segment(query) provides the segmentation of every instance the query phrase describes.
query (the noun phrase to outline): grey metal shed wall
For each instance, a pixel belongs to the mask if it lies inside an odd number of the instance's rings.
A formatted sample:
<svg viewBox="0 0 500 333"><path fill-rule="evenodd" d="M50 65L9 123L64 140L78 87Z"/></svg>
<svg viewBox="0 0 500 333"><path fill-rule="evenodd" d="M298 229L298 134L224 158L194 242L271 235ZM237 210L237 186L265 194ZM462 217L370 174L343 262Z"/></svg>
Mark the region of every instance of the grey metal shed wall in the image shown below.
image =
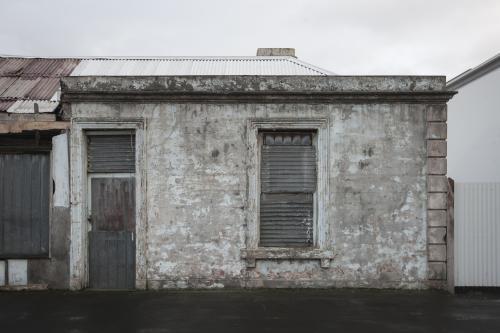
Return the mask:
<svg viewBox="0 0 500 333"><path fill-rule="evenodd" d="M48 154L35 153L37 154L0 154L0 257L9 258L44 257L49 255L49 243L50 163Z"/></svg>

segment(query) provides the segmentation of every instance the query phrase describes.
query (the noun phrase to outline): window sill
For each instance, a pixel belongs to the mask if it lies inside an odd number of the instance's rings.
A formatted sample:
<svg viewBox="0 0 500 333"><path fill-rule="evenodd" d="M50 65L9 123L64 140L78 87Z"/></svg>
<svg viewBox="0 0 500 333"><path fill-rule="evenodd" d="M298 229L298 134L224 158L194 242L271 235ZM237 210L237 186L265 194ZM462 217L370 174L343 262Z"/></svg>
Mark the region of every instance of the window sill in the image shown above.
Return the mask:
<svg viewBox="0 0 500 333"><path fill-rule="evenodd" d="M246 260L246 264L247 268L252 268L256 267L256 260L277 260L281 259L286 260L321 260L320 264L322 268L326 268L330 267L330 261L335 259L335 255L333 250L327 250L315 248L259 248L255 249L241 249L241 258Z"/></svg>

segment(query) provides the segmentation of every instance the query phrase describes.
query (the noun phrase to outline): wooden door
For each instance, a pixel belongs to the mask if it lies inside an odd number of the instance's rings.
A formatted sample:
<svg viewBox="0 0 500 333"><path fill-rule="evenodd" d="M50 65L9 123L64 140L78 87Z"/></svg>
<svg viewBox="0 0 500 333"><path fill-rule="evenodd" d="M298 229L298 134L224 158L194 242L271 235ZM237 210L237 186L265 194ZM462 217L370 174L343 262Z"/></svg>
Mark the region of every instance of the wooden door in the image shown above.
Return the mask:
<svg viewBox="0 0 500 333"><path fill-rule="evenodd" d="M91 229L89 233L89 282L90 288L101 289L133 289L135 285L135 177L94 177L90 179L91 195L91 213L90 217Z"/></svg>

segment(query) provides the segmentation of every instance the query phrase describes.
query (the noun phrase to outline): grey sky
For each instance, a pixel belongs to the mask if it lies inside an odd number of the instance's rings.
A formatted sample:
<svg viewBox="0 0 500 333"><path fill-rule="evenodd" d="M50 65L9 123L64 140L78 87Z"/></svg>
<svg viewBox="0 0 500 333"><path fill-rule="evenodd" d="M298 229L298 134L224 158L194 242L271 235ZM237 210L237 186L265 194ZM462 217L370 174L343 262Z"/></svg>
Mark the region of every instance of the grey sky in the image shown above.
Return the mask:
<svg viewBox="0 0 500 333"><path fill-rule="evenodd" d="M131 56L190 55L254 55L257 47L296 47L297 56L303 60L340 74L443 74L450 78L500 52L500 1L496 0L371 0L317 0L264 0L157 1L151 0L129 1L89 0L83 1L45 0L0 0L0 54L10 54L36 56L66 56L127 55Z"/></svg>

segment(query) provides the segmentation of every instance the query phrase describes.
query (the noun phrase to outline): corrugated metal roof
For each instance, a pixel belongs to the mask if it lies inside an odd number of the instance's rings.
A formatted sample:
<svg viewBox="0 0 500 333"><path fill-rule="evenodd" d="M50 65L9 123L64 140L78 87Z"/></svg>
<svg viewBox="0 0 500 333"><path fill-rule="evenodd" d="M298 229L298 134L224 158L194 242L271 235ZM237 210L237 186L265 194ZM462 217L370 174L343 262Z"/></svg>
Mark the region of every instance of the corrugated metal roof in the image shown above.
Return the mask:
<svg viewBox="0 0 500 333"><path fill-rule="evenodd" d="M56 109L59 104L59 101L35 100L16 100L6 111L10 113L34 113L36 105L38 108L38 113L48 113L52 112Z"/></svg>
<svg viewBox="0 0 500 333"><path fill-rule="evenodd" d="M52 112L55 108L50 101L60 88L59 82L61 77L68 76L75 67L80 61L80 59L61 59L6 57L0 57L0 112L20 112L17 110L33 110L33 105L37 103L41 112ZM41 111L46 109L52 111Z"/></svg>
<svg viewBox="0 0 500 333"><path fill-rule="evenodd" d="M28 112L33 109L34 103L38 104L40 112L51 112L41 110L54 110L53 99L60 87L60 78L66 76L153 76L186 75L315 75L322 76L335 74L290 56L260 56L238 57L128 57L64 58L35 58L11 56L0 57L0 112Z"/></svg>
<svg viewBox="0 0 500 333"><path fill-rule="evenodd" d="M80 59L70 59L62 58L64 59L50 58L29 58L7 57L0 57L0 76L5 77L61 77L69 75L77 64L80 62Z"/></svg>
<svg viewBox="0 0 500 333"><path fill-rule="evenodd" d="M28 78L18 77L0 96L0 97L9 98L30 98L29 93L39 82L41 78Z"/></svg>
<svg viewBox="0 0 500 333"><path fill-rule="evenodd" d="M18 78L13 77L0 77L0 97L17 79Z"/></svg>
<svg viewBox="0 0 500 333"><path fill-rule="evenodd" d="M0 112L6 112L15 102L15 100L11 99L1 99L0 97Z"/></svg>
<svg viewBox="0 0 500 333"><path fill-rule="evenodd" d="M292 57L282 56L284 57L272 56L267 57L259 56L252 57L173 57L151 58L105 58L83 59L70 76L152 76L175 75L321 75L321 76L334 74Z"/></svg>
<svg viewBox="0 0 500 333"><path fill-rule="evenodd" d="M12 58L9 57L5 58L0 58L0 76L18 76L22 73L22 69L28 65L33 59L19 58Z"/></svg>
<svg viewBox="0 0 500 333"><path fill-rule="evenodd" d="M60 87L60 78L41 78L37 84L29 93L29 97L32 99L51 99Z"/></svg>

